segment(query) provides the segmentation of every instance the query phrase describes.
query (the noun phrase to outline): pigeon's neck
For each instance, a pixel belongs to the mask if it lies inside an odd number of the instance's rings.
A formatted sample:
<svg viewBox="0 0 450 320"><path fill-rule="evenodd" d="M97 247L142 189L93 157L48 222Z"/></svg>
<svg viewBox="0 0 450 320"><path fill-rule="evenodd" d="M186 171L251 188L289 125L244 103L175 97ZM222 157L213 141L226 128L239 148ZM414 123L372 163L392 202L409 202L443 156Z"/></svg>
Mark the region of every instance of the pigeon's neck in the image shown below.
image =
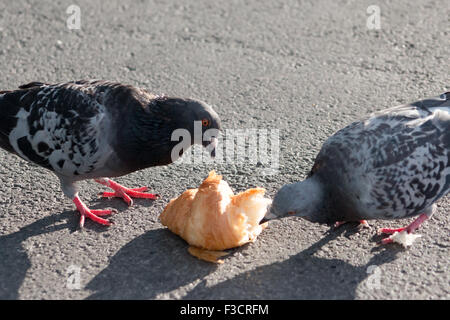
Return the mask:
<svg viewBox="0 0 450 320"><path fill-rule="evenodd" d="M153 166L166 165L172 163L171 155L171 151L177 141L171 141L172 133L176 128L177 124L169 118L161 117L157 115L151 117L144 112L133 117L126 125L119 135L115 150L121 160L128 166L130 171L138 170Z"/></svg>

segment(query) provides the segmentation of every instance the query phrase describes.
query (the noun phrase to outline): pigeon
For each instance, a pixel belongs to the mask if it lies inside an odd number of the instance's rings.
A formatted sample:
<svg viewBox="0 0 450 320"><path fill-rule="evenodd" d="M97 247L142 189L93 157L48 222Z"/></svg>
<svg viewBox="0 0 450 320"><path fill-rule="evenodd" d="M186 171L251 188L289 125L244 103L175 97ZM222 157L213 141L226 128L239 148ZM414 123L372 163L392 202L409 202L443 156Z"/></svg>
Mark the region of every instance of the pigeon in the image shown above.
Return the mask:
<svg viewBox="0 0 450 320"><path fill-rule="evenodd" d="M326 140L316 158L312 168L305 180L282 186L275 196L267 219L296 215L317 223L340 223L344 221L358 221L363 223L372 219L399 219L419 216L408 227L394 229L382 228L379 232L392 235L380 241L384 243L391 243L393 234L400 232L412 233L437 210L435 202L448 194L450 187L450 91L439 96L391 108L371 114L367 119L355 122L340 130Z"/></svg>
<svg viewBox="0 0 450 320"><path fill-rule="evenodd" d="M54 172L60 180L63 193L72 200L81 215L79 225L83 227L86 217L103 225L111 225L112 222L101 217L110 214L116 210L90 210L79 197L76 182L85 179L93 179L97 182L111 188L114 192L104 192L101 197L121 197L129 205L133 204L132 198L157 199L158 195L145 192L148 187L136 188L127 188L109 179L150 167L170 164L177 159L171 149L180 144L179 140L172 139L172 134L176 129L181 129L193 136L196 122L200 128L201 135L210 129L216 132L208 139L195 139L191 137L190 141L183 141L187 146L175 154L179 157L194 143L200 143L210 151L210 155L214 157L218 133L221 128L219 116L208 104L197 100L154 95L143 89L124 84L100 80L82 80L55 84L35 82L20 86L17 90L0 92L0 147L24 159Z"/></svg>

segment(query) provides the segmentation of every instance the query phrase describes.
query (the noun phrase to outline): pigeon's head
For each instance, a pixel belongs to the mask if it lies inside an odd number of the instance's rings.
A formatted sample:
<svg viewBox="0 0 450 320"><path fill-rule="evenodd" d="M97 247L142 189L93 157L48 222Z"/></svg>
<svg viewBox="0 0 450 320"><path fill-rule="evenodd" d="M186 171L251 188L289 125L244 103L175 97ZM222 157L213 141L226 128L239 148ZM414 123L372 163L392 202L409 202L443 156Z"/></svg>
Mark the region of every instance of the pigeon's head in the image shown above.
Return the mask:
<svg viewBox="0 0 450 320"><path fill-rule="evenodd" d="M179 98L159 97L152 102L160 112L170 120L172 124L171 128L172 132L172 141L178 141L183 140L181 145L184 151L193 144L200 144L205 147L213 158L215 155L219 134L222 129L220 119L217 113L213 110L211 106L206 103L199 100Z"/></svg>
<svg viewBox="0 0 450 320"><path fill-rule="evenodd" d="M299 216L312 221L316 220L315 217L320 211L320 205L322 198L322 189L320 183L311 178L310 178L300 182L285 185L279 189L273 200L272 205L265 218L268 219L273 219L282 218L288 216Z"/></svg>
<svg viewBox="0 0 450 320"><path fill-rule="evenodd" d="M211 106L204 102L192 99L185 99L185 106L183 122L185 126L185 129L189 130L191 137L191 143L200 144L207 148L211 156L215 157L216 148L218 143L218 138L219 134L222 129L220 119L217 113L213 110Z"/></svg>
<svg viewBox="0 0 450 320"><path fill-rule="evenodd" d="M169 137L176 147L175 158L177 158L179 153L179 148L182 148L181 152L185 151L193 144L200 144L206 147L211 156L215 157L219 134L222 129L220 122L220 118L210 105L200 100L179 98L174 98L163 96L157 98L152 101L152 108L149 108L150 115L157 114L159 119L163 119L163 121L167 121L171 124L170 127Z"/></svg>

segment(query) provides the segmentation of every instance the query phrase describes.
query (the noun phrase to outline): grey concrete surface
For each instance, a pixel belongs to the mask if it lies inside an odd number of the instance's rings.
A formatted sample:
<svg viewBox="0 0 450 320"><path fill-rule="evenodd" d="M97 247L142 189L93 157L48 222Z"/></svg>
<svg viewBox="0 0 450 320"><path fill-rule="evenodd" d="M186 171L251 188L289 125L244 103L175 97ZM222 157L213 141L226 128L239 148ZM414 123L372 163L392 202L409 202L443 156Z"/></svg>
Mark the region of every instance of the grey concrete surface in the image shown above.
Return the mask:
<svg viewBox="0 0 450 320"><path fill-rule="evenodd" d="M156 201L137 200L130 209L120 200L99 200L96 195L104 188L91 181L81 182L80 195L91 208L112 207L118 209L113 227L99 226L88 220L84 231L77 230L79 216L70 200L63 197L57 177L44 169L32 165L0 150L0 299L7 299L296 299L450 299L449 246L449 197L440 201L438 213L418 231L423 235L409 250L393 245L378 247L376 229L383 226L403 226L412 220L372 222L373 229L358 232L354 223L334 230L296 218L272 222L254 243L232 250L222 266L200 261L188 254L186 243L159 224L158 216L168 201L189 187L196 187L213 167L238 191L255 186L265 187L270 197L283 184L304 178L324 140L340 128L376 110L440 94L449 90L450 22L450 2L446 0L426 1L325 0L290 1L108 1L66 0L52 1L0 0L0 90L11 89L30 81L56 82L87 78L114 80L148 88L154 92L199 98L212 104L221 117L225 128L280 129L280 167L277 175L262 175L257 166L241 163L178 165L148 169L116 179L129 187L148 185L164 197ZM73 3L81 8L81 30L68 30L66 9ZM378 5L381 11L380 30L369 30L366 26L368 5ZM69 287L77 267L80 271L80 289Z"/></svg>

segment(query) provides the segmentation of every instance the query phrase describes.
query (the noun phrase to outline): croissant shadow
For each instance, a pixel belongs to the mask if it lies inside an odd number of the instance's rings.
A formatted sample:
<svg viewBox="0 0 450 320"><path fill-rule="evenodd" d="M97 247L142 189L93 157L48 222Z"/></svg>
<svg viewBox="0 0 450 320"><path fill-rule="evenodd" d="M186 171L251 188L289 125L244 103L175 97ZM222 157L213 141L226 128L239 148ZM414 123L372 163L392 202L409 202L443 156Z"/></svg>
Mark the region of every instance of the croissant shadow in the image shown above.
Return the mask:
<svg viewBox="0 0 450 320"><path fill-rule="evenodd" d="M240 274L231 279L227 280L216 285L207 287L205 281L200 283L183 298L186 299L287 299L354 299L358 285L369 276L368 267L373 265L378 266L396 259L396 254L403 250L399 248L391 248L383 250L373 257L365 266L355 266L338 259L330 259L313 256L315 252L328 242L342 234L344 230L340 229L329 233L323 238L303 251L283 261L262 266Z"/></svg>
<svg viewBox="0 0 450 320"><path fill-rule="evenodd" d="M28 238L46 233L54 232L68 227L71 223L70 218L74 213L71 211L65 211L59 214L54 214L47 216L32 223L11 234L0 236L0 300L19 299L18 292L22 284L26 274L31 265L28 255L25 248L23 248L23 244ZM66 220L67 223L54 225L61 220Z"/></svg>
<svg viewBox="0 0 450 320"><path fill-rule="evenodd" d="M184 286L204 277L217 269L216 265L198 260L188 253L186 242L165 228L151 230L129 242L116 253L106 268L98 274L84 288L95 292L87 299L154 299L161 293L166 293Z"/></svg>

